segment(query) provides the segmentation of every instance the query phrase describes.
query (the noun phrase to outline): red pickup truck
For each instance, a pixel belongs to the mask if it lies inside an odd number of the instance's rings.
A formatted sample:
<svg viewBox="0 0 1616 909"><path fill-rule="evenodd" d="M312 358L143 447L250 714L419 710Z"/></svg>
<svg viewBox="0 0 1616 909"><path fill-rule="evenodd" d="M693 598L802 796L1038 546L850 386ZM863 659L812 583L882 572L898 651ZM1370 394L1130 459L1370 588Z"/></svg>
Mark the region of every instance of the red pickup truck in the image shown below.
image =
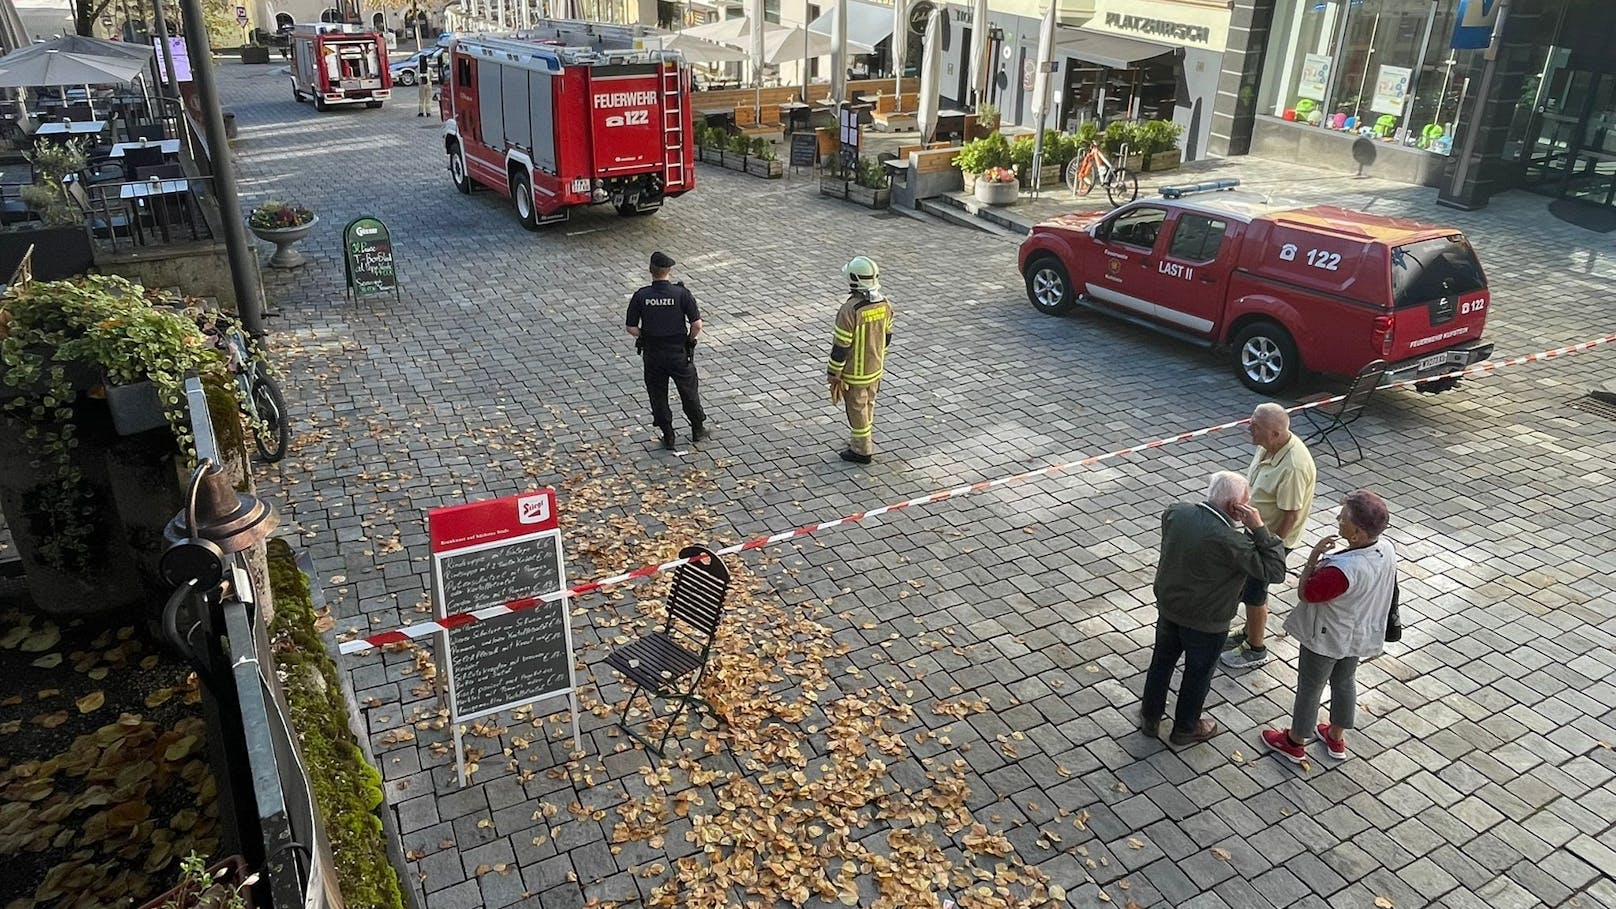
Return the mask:
<svg viewBox="0 0 1616 909"><path fill-rule="evenodd" d="M1204 347L1230 347L1240 379L1252 390L1272 394L1292 383L1302 369L1334 376L1352 376L1373 360L1387 361L1386 383L1439 375L1487 359L1493 346L1481 340L1490 299L1485 276L1468 241L1458 230L1324 206L1303 207L1232 189L1235 180L1162 190L1163 199L1135 201L1108 213L1073 213L1036 226L1020 248L1019 264L1031 302L1042 312L1059 315L1081 305L1147 326ZM1427 391L1451 387L1454 380L1428 383Z"/></svg>

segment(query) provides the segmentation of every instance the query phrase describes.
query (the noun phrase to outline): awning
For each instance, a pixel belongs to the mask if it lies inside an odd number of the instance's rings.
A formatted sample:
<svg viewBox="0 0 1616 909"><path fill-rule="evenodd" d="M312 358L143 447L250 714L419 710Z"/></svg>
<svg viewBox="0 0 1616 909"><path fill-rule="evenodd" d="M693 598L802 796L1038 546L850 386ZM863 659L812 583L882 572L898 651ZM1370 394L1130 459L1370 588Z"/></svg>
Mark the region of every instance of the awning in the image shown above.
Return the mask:
<svg viewBox="0 0 1616 909"><path fill-rule="evenodd" d="M848 20L847 35L850 41L872 46L890 37L893 29L893 11L890 5L879 5L852 0L848 0ZM834 16L834 4L831 9L814 20L809 26L809 31L831 36Z"/></svg>
<svg viewBox="0 0 1616 909"><path fill-rule="evenodd" d="M1166 55L1176 54L1180 48L1169 45L1112 35L1083 28L1062 28L1057 30L1055 50L1056 56L1074 57L1082 61L1114 69L1131 69L1142 63Z"/></svg>

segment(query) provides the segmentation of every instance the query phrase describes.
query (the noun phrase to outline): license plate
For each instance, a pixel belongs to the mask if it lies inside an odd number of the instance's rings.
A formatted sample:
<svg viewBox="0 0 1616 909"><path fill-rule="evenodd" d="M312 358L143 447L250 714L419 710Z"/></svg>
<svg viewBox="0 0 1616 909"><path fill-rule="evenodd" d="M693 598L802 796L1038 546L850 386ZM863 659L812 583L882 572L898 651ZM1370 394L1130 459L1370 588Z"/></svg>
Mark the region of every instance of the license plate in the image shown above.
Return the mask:
<svg viewBox="0 0 1616 909"><path fill-rule="evenodd" d="M1445 353L1439 353L1422 358L1419 362L1417 367L1418 371L1422 371L1448 363L1448 355Z"/></svg>
<svg viewBox="0 0 1616 909"><path fill-rule="evenodd" d="M588 178L577 178L572 181L570 190L574 193L587 193L590 189L590 182Z"/></svg>

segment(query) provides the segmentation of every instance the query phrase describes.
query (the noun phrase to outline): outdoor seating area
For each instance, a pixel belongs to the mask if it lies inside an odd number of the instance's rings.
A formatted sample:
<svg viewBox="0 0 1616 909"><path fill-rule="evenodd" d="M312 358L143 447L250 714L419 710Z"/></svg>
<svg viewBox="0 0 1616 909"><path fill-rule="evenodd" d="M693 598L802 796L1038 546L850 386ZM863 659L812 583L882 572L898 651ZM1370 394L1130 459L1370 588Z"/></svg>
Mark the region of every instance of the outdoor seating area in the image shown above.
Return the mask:
<svg viewBox="0 0 1616 909"><path fill-rule="evenodd" d="M25 235L41 230L39 236L18 238L48 245L65 242L77 247L85 242L66 240L61 231L81 227L92 246L109 250L212 239L214 232L205 214L208 179L199 177L179 102L162 96L160 88L149 83L154 51L149 47L68 35L0 56L0 88L14 90L13 108L0 125L0 222Z"/></svg>

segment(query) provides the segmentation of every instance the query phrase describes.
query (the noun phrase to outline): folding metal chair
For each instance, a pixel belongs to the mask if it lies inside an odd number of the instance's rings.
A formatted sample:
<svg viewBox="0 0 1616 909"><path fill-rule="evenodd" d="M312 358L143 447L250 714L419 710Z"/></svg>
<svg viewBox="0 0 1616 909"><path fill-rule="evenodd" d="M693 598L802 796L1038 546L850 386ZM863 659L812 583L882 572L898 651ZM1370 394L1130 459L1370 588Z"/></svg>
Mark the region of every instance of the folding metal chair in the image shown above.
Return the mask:
<svg viewBox="0 0 1616 909"><path fill-rule="evenodd" d="M715 553L703 546L687 546L678 553L681 559L698 559L676 569L667 601L667 615L663 627L611 652L604 661L635 686L624 703L618 725L645 748L660 757L680 718L691 707L712 712L711 706L696 694L705 669L722 615L730 583L730 572ZM662 738L656 746L627 725L628 710L642 689L655 709L654 698L677 702L678 709L669 717Z"/></svg>
<svg viewBox="0 0 1616 909"><path fill-rule="evenodd" d="M1343 431L1353 443L1357 455L1351 461L1361 460L1363 456L1362 448L1350 427L1362 414L1372 395L1381 384L1387 365L1384 360L1375 360L1361 368L1341 400L1304 409L1303 413L1315 430L1303 439L1304 445L1319 441L1330 447L1340 467L1346 463L1329 436L1338 430ZM1305 400L1323 400L1333 396L1321 395Z"/></svg>

